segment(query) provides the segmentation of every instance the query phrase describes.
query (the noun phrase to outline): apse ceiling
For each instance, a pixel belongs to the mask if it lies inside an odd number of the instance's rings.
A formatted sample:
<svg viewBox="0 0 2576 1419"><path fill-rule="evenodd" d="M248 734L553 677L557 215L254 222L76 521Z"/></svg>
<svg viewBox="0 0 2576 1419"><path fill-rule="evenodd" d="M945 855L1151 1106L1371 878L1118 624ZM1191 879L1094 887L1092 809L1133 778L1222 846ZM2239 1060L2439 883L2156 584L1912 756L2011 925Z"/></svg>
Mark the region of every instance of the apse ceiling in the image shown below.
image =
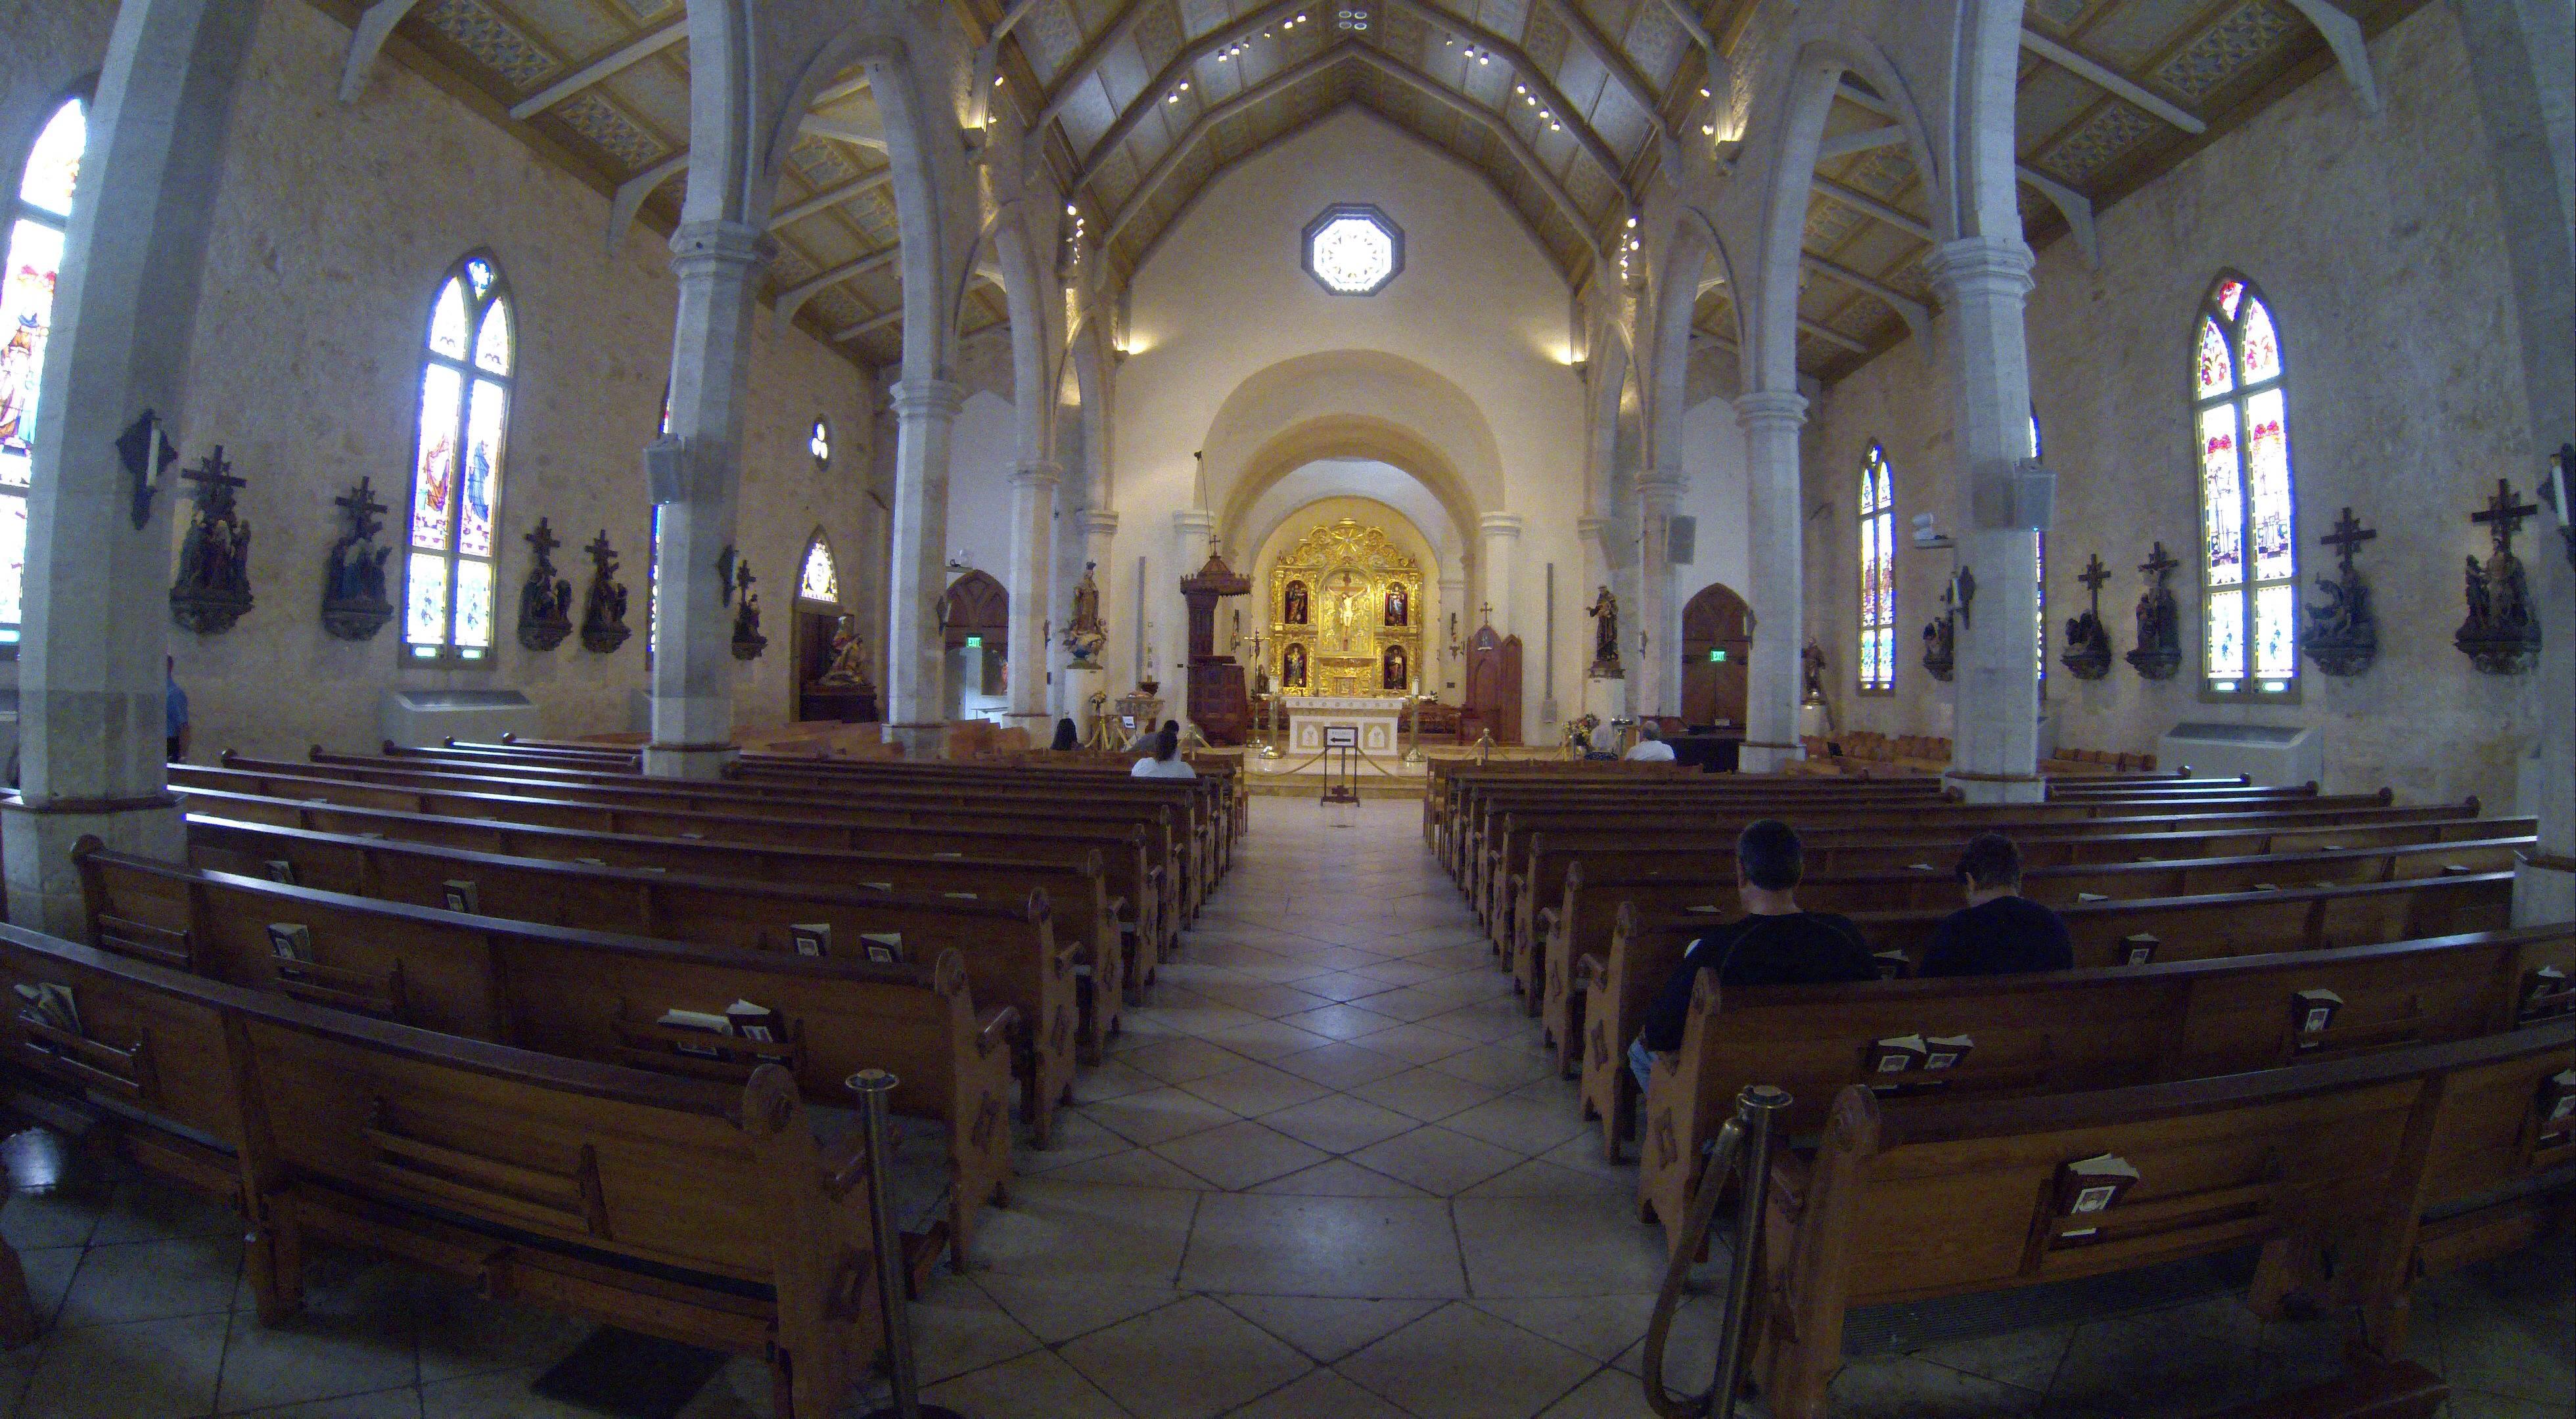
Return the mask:
<svg viewBox="0 0 2576 1419"><path fill-rule="evenodd" d="M1440 148L1483 176L1573 282L1615 249L1635 192L1658 160L1657 130L1685 122L1704 75L1696 28L1727 52L1759 0L956 0L980 37L1004 29L997 100L1041 121L1049 160L1121 271L1133 270L1208 184L1250 156L1347 108L1366 110ZM2105 208L2334 62L2309 7L2376 35L2424 0L2029 0L2018 105L2024 224L2036 244L2068 233L2065 205L2083 213ZM388 49L664 230L675 221L686 178L688 56L682 0L375 0L407 10ZM1931 294L1920 269L1931 232L1918 174L1868 90L1850 82L1834 108L1808 217L1799 367L1830 382L1902 339ZM876 112L862 82L827 89L794 152L778 203L775 290L804 326L870 367L896 358L901 341L896 225ZM1694 323L1710 340L1732 340L1724 287L1702 293ZM969 297L968 331L1005 319L999 290L983 284ZM312 0L347 23L358 19L353 0Z"/></svg>

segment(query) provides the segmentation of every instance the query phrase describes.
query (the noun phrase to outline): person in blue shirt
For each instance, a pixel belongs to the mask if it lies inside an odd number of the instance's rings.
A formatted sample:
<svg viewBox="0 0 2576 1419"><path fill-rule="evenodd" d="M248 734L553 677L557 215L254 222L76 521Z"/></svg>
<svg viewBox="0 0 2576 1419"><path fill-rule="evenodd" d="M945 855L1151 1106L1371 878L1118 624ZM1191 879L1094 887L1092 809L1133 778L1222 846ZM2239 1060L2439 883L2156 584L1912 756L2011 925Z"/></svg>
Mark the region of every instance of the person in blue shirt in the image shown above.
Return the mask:
<svg viewBox="0 0 2576 1419"><path fill-rule="evenodd" d="M185 691L175 682L175 657L165 656L165 730L167 759L173 762L184 760L188 752L191 738L189 701Z"/></svg>
<svg viewBox="0 0 2576 1419"><path fill-rule="evenodd" d="M2016 845L2002 833L1984 832L1970 839L1954 872L1966 898L1966 907L1944 919L1937 927L1919 973L1923 977L1978 976L2069 969L2074 965L2070 934L2061 918L2050 908L2020 895L2021 865Z"/></svg>

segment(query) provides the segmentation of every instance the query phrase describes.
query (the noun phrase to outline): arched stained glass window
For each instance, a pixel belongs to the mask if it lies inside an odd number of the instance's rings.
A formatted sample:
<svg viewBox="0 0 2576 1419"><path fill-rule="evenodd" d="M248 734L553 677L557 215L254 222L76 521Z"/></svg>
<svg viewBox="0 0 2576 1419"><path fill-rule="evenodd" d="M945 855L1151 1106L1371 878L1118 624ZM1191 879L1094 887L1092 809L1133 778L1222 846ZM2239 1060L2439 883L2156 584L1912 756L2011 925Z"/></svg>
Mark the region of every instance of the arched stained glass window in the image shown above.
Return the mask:
<svg viewBox="0 0 2576 1419"><path fill-rule="evenodd" d="M798 595L807 600L838 604L839 598L836 567L828 544L818 532L809 544L800 572Z"/></svg>
<svg viewBox="0 0 2576 1419"><path fill-rule="evenodd" d="M813 423L809 435L809 450L818 471L829 471L833 450L831 430L827 419L818 416Z"/></svg>
<svg viewBox="0 0 2576 1419"><path fill-rule="evenodd" d="M645 650L645 666L648 671L652 668L658 640L658 574L663 522L663 505L657 502L650 506L650 538L645 593L647 623L647 638ZM671 388L667 381L660 409L658 432L661 437L668 437L671 425Z"/></svg>
<svg viewBox="0 0 2576 1419"><path fill-rule="evenodd" d="M2193 380L2195 444L2203 519L2204 693L2215 697L2286 698L2297 675L2297 591L2295 485L2285 417L2285 368L2274 318L2259 292L2241 276L2225 272L2211 287L2196 322Z"/></svg>
<svg viewBox="0 0 2576 1419"><path fill-rule="evenodd" d="M488 663L492 653L498 524L515 359L515 340L507 285L491 255L477 252L461 260L436 290L424 358L408 522L404 631L406 659Z"/></svg>
<svg viewBox="0 0 2576 1419"><path fill-rule="evenodd" d="M1881 446L1873 442L1865 460L1858 504L1860 570L1858 688L1861 693L1892 693L1895 666L1894 543L1892 473Z"/></svg>
<svg viewBox="0 0 2576 1419"><path fill-rule="evenodd" d="M2035 600L2035 655L2038 681L2043 695L2046 687L2048 657L2047 650L2046 529L2035 531L2034 549L2036 593ZM2034 460L2043 460L2040 423L2034 407L2030 421L2031 455Z"/></svg>
<svg viewBox="0 0 2576 1419"><path fill-rule="evenodd" d="M5 269L0 269L0 647L15 648L22 636L28 501L43 362L53 321L55 292L78 173L87 140L87 99L74 97L60 104L45 123L28 155L7 241Z"/></svg>

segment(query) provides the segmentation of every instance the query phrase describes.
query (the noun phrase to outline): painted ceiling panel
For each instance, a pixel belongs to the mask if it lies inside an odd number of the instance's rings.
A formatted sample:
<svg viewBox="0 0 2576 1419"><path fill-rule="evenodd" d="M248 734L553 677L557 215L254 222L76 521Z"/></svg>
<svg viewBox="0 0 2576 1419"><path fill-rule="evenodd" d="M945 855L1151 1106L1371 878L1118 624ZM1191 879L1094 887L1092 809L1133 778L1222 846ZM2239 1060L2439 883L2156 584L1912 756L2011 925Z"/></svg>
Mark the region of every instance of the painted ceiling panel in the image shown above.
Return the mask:
<svg viewBox="0 0 2576 1419"><path fill-rule="evenodd" d="M2135 70L2200 20L2233 7L2239 0L2119 0L2103 7L2077 40L2077 47L2097 59L2123 70Z"/></svg>

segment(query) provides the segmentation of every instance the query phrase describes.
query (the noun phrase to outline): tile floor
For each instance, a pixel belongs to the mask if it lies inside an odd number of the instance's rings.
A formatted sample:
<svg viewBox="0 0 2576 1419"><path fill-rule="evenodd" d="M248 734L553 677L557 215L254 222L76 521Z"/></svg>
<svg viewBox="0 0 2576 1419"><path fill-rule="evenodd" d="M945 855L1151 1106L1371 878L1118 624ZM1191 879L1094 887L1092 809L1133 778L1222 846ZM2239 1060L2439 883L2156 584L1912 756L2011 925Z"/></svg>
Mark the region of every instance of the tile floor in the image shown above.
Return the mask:
<svg viewBox="0 0 2576 1419"><path fill-rule="evenodd" d="M1419 842L1417 804L1371 802L1336 827L1311 802L1260 798L1232 875L1105 1065L1084 1074L1052 1150L1025 1153L1010 1208L990 1212L970 1274L941 1276L915 1311L929 1399L978 1419L1626 1419L1646 1414L1635 1372L1661 1260L1658 1232L1635 1222L1633 1167L1607 1166L1451 886ZM442 1279L339 1253L316 1263L311 1309L287 1326L262 1328L249 1311L233 1219L153 1180L123 1176L18 1193L0 1211L0 1232L21 1250L48 1329L37 1345L0 1357L0 1419L155 1419L238 1413L360 1419L572 1419L589 1413L533 1397L525 1386L587 1333L565 1317L486 1301ZM2341 1320L2266 1325L2224 1297L1854 1360L1835 1384L1835 1414L1854 1416L2187 1416L2337 1371ZM2454 1382L2453 1419L2576 1419L2576 1249L2563 1243L2424 1287L2414 1347ZM738 1361L689 1404L686 1419L766 1415L765 1372ZM1677 1382L1707 1374L1708 1306L1696 1300L1679 1327Z"/></svg>

